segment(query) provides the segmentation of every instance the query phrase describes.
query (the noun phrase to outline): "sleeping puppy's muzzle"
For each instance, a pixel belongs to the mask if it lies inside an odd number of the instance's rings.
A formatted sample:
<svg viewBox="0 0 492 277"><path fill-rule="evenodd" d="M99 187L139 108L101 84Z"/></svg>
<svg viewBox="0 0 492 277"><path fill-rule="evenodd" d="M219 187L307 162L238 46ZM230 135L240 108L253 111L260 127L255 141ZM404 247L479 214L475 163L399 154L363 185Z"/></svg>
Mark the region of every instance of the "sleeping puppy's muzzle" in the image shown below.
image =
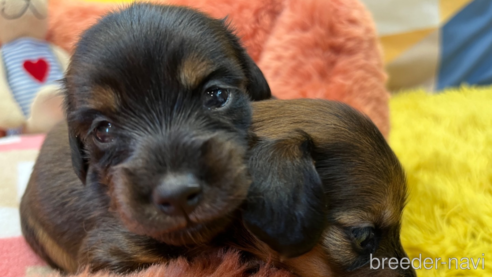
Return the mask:
<svg viewBox="0 0 492 277"><path fill-rule="evenodd" d="M108 15L83 35L74 53L65 80L66 107L73 166L80 179L87 185L107 186L112 209L131 232L150 236L165 243L176 245L199 243L209 240L229 224L234 212L246 197L250 182L244 163L247 146L247 135L251 122L250 100L270 99L270 90L263 75L224 23L187 8L144 4L136 4L127 9Z"/></svg>

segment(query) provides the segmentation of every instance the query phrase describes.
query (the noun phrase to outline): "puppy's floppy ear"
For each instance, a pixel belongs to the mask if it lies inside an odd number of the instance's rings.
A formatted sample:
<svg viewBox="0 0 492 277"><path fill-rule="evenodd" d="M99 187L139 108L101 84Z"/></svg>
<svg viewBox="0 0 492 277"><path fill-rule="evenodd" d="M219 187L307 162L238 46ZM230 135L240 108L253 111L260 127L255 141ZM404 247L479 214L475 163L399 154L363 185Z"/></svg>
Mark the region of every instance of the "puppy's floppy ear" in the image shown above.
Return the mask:
<svg viewBox="0 0 492 277"><path fill-rule="evenodd" d="M63 79L62 78L63 90L65 96L64 103L65 112L68 126L68 136L71 153L72 165L75 172L78 177L84 185L86 183L86 179L88 168L88 162L85 156L84 150L84 145L78 134L74 129L72 123L76 121L79 113L75 113L75 103L72 91L70 88L71 87L70 76L71 67L70 66L68 71Z"/></svg>
<svg viewBox="0 0 492 277"><path fill-rule="evenodd" d="M267 81L262 72L253 60L246 51L241 45L238 38L234 34L234 32L230 26L230 20L226 17L218 21L227 29L227 37L230 42L239 54L239 59L245 71L246 76L248 80L247 86L246 88L250 97L254 101L258 101L268 99L272 97L270 88Z"/></svg>
<svg viewBox="0 0 492 277"><path fill-rule="evenodd" d="M248 54L244 51L244 57L247 74L248 81L247 90L252 100L257 101L268 99L272 97L270 88L261 70L260 69Z"/></svg>
<svg viewBox="0 0 492 277"><path fill-rule="evenodd" d="M78 136L74 135L72 131L69 131L69 143L71 150L72 165L74 170L78 177L84 185L86 182L86 177L88 169L88 164L87 160L84 155L84 146L82 142Z"/></svg>
<svg viewBox="0 0 492 277"><path fill-rule="evenodd" d="M262 140L253 136L254 141L250 153L248 164L253 182L249 190L243 214L244 224L256 237L264 242L283 257L290 258L299 256L309 251L319 242L326 225L326 202L321 180L315 168L311 154L313 146L311 138L305 132L299 131L293 137L279 140Z"/></svg>

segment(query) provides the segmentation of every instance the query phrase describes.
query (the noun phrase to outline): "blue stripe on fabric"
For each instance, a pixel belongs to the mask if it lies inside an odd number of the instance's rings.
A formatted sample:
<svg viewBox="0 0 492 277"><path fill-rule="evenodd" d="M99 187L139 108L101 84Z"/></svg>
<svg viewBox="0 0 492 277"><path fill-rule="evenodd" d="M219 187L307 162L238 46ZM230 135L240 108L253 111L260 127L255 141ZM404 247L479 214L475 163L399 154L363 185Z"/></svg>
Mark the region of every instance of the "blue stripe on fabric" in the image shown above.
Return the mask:
<svg viewBox="0 0 492 277"><path fill-rule="evenodd" d="M32 94L30 93L25 93L21 95L16 95L15 97L18 102L21 102L30 101L30 99L32 96Z"/></svg>
<svg viewBox="0 0 492 277"><path fill-rule="evenodd" d="M11 129L7 130L7 136L9 136L20 135L22 131L22 129L20 128L16 128L18 129Z"/></svg>
<svg viewBox="0 0 492 277"><path fill-rule="evenodd" d="M10 59L14 59L27 54L29 55L29 53L22 53L22 51L30 50L35 49L40 52L35 53L37 54L39 53L41 54L45 54L50 55L50 51L51 49L48 45L42 46L33 45L31 46L17 47L13 47L10 45L6 45L8 46L4 46L4 48L9 50L13 49L17 50L7 57ZM35 55L36 58L39 55Z"/></svg>
<svg viewBox="0 0 492 277"><path fill-rule="evenodd" d="M465 83L468 84L485 85L492 84L492 1L488 0L474 0L458 13L446 24L441 29L441 61L438 76L437 89L441 90L447 87L455 87Z"/></svg>

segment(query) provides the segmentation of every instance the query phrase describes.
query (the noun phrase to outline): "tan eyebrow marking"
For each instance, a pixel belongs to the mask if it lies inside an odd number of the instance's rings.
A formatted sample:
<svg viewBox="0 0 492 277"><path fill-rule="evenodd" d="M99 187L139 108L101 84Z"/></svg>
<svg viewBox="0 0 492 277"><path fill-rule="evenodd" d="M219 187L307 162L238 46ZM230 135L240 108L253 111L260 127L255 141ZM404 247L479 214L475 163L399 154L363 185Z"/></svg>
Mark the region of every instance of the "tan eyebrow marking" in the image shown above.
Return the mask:
<svg viewBox="0 0 492 277"><path fill-rule="evenodd" d="M117 97L115 93L111 88L101 87L97 87L92 90L91 97L87 100L89 105L96 110L107 111L113 112L117 110L118 105L118 101Z"/></svg>
<svg viewBox="0 0 492 277"><path fill-rule="evenodd" d="M196 56L198 55L192 55L185 58L178 68L178 77L180 82L184 87L189 88L193 88L199 85L202 80L209 74L213 71L213 63L208 59L201 57Z"/></svg>

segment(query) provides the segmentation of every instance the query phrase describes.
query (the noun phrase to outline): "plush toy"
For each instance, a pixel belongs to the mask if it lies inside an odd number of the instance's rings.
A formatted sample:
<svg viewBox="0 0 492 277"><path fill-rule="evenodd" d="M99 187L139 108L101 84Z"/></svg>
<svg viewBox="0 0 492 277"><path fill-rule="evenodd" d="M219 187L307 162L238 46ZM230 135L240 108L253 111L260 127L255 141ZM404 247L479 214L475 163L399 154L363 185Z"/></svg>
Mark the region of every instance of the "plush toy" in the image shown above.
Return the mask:
<svg viewBox="0 0 492 277"><path fill-rule="evenodd" d="M0 67L0 131L7 134L45 132L55 123L62 118L63 113L61 108L62 98L58 94L60 84L57 81L63 78L63 73L68 64L68 53L45 40L48 30L48 0L29 0L25 1L13 0L2 0L0 6Z"/></svg>

